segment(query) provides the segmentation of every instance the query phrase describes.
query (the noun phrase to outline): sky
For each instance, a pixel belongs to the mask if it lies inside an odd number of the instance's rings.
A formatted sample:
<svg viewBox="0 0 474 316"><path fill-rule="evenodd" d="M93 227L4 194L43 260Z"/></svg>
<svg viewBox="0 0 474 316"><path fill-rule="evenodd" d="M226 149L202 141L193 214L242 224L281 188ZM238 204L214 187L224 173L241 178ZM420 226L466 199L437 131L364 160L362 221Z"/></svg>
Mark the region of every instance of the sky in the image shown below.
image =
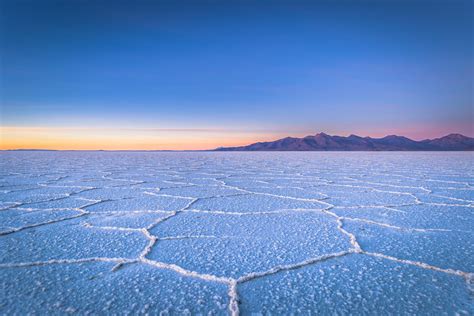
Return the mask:
<svg viewBox="0 0 474 316"><path fill-rule="evenodd" d="M0 149L27 148L63 149L205 149L272 140L287 136L304 136L322 132L338 135L383 136L394 133L419 140L454 133L474 136L474 2L458 0L420 0L244 1L172 1L0 0Z"/></svg>

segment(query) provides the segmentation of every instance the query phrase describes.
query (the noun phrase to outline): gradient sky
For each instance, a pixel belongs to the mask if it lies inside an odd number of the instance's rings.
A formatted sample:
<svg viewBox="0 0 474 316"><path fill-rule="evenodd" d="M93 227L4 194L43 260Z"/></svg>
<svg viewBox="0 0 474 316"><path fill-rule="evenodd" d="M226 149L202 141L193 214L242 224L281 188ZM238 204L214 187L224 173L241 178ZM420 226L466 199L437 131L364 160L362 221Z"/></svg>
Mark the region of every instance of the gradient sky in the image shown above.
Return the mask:
<svg viewBox="0 0 474 316"><path fill-rule="evenodd" d="M474 96L473 1L446 0L328 1L97 1L0 0L0 148L115 149L201 149L244 144L287 136L302 136L322 131L330 134L372 136L399 134L416 139L431 138L455 132L474 137Z"/></svg>

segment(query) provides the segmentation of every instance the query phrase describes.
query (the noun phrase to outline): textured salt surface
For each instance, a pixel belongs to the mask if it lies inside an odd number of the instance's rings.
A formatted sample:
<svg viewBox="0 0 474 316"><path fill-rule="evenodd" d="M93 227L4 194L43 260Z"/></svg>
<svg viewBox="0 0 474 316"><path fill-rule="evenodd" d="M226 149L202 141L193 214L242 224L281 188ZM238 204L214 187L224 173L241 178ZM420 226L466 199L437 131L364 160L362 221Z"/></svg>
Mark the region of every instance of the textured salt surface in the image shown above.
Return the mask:
<svg viewBox="0 0 474 316"><path fill-rule="evenodd" d="M318 314L474 314L474 156L470 153L213 153L1 152L0 164L0 314L46 313L179 314Z"/></svg>

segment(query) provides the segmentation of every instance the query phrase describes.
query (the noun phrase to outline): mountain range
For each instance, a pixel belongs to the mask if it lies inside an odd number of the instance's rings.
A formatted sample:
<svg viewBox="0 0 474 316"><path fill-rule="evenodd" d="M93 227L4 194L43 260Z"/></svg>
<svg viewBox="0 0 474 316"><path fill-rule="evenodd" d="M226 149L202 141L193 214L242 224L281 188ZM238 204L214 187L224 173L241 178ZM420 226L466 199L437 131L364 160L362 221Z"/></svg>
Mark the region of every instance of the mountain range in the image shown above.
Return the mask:
<svg viewBox="0 0 474 316"><path fill-rule="evenodd" d="M416 141L403 136L391 135L380 138L362 137L355 135L351 135L347 137L341 136L333 136L323 133L319 133L315 135L310 135L302 138L288 137L273 141L256 143L245 146L235 147L219 147L214 151L474 151L474 138L469 137L459 134L450 134L440 138Z"/></svg>

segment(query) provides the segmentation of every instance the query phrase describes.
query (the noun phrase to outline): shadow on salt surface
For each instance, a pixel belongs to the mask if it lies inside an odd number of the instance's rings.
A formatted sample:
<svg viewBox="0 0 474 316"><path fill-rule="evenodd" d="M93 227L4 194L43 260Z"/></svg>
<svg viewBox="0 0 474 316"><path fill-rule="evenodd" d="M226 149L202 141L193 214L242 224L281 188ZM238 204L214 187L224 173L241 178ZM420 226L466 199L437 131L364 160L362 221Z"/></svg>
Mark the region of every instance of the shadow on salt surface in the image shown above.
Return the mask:
<svg viewBox="0 0 474 316"><path fill-rule="evenodd" d="M148 241L144 235L139 232L132 232L101 230L89 228L78 225L66 224L69 222L62 222L21 231L10 235L3 236L0 240L0 263L14 263L44 261L55 259L74 259L98 257L129 258L136 258L148 243Z"/></svg>
<svg viewBox="0 0 474 316"><path fill-rule="evenodd" d="M135 264L129 265L115 272L110 272L115 263L100 263L60 264L22 268L0 269L0 286L4 291L0 298L0 312L4 314L63 314L68 313L91 314L103 313L108 314L162 314L178 315L190 314L227 315L228 289L226 285L182 276L174 272L155 268L144 264Z"/></svg>
<svg viewBox="0 0 474 316"><path fill-rule="evenodd" d="M189 270L221 276L239 277L252 272L260 272L268 270L275 266L297 263L326 254L344 251L350 248L349 239L340 233L337 228L337 224L332 217L316 212L288 212L284 213L261 215L232 215L218 214L184 213L170 219L160 224L152 230L153 235L158 236L158 240L148 257L163 262L177 264ZM179 237L166 240L159 238L168 236Z"/></svg>
<svg viewBox="0 0 474 316"><path fill-rule="evenodd" d="M122 211L126 212L129 211L144 211L149 210L153 211L156 210L171 211L183 208L189 204L190 199L186 199L174 197L144 195L143 197L108 201L87 207L86 210L92 212L99 212Z"/></svg>
<svg viewBox="0 0 474 316"><path fill-rule="evenodd" d="M199 200L192 205L192 209L219 211L230 212L263 212L276 211L284 209L322 209L328 206L326 204L315 201L304 201L280 197L268 196L264 195L248 194L249 195L244 195L228 197L219 197L211 199Z"/></svg>
<svg viewBox="0 0 474 316"><path fill-rule="evenodd" d="M440 231L420 232L397 230L359 222L345 221L344 228L355 235L362 248L368 252L376 252L402 259L420 261L440 268L460 270L467 272L474 272L474 236L472 232L462 232Z"/></svg>
<svg viewBox="0 0 474 316"><path fill-rule="evenodd" d="M454 314L474 314L474 309L463 279L459 277L368 256L353 254L301 268L263 277L239 284L238 289L241 302L240 308L241 314L248 315L254 313L266 315L272 314L279 315L297 314L348 315L435 315L448 312Z"/></svg>

